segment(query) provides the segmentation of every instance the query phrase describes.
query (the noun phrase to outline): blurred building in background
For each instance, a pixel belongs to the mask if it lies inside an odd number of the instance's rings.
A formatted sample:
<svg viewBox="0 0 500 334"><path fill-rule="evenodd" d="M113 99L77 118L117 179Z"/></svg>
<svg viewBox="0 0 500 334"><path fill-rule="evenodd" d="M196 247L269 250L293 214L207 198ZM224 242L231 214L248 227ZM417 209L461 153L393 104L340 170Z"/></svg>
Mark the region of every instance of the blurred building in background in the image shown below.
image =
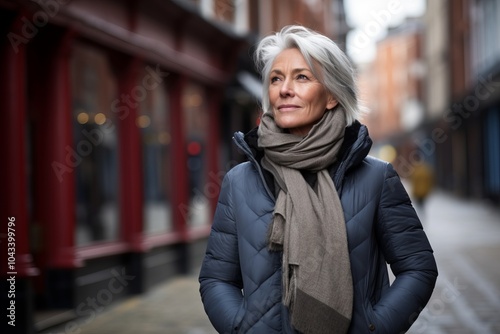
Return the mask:
<svg viewBox="0 0 500 334"><path fill-rule="evenodd" d="M500 203L500 46L498 42L500 38L500 2L493 0L485 0L467 1L463 0L449 3L449 26L450 96L450 105L439 124L445 129L449 139L438 151L440 170L445 171L440 176L443 186L465 196L494 198L496 204Z"/></svg>
<svg viewBox="0 0 500 334"><path fill-rule="evenodd" d="M421 18L408 20L398 27L390 30L386 38L378 42L375 61L359 66L359 80L363 98L370 112L364 118L375 141L374 153L393 162L402 177L409 177L417 164L422 161L431 165L435 172L438 186L465 197L486 198L500 204L500 46L498 42L500 35L500 2L492 0L467 0L451 1L428 1L425 15Z"/></svg>
<svg viewBox="0 0 500 334"><path fill-rule="evenodd" d="M373 63L361 70L361 81L370 80L361 84L362 98L372 112L368 113L365 120L369 125L371 138L380 143L387 141L397 140L403 134L409 131L423 119L422 90L422 26L418 21L411 21L404 24L390 31L387 37L379 42L376 47L376 54Z"/></svg>
<svg viewBox="0 0 500 334"><path fill-rule="evenodd" d="M2 322L11 332L30 333L75 317L90 320L106 306L132 294L141 293L167 278L197 266L204 252L222 176L238 159L231 147L232 131L245 131L255 126L259 115L260 80L251 63L251 51L258 38L287 24L302 23L322 32L344 46L347 29L342 1L330 0L183 0L104 0L24 0L0 1L0 32L3 37L0 49L1 158L0 173L2 193L0 207L4 220L1 224L2 291L8 291L10 285L5 276L15 276L15 299L2 292L4 308L15 300L15 328ZM7 242L15 241L15 253L8 251Z"/></svg>

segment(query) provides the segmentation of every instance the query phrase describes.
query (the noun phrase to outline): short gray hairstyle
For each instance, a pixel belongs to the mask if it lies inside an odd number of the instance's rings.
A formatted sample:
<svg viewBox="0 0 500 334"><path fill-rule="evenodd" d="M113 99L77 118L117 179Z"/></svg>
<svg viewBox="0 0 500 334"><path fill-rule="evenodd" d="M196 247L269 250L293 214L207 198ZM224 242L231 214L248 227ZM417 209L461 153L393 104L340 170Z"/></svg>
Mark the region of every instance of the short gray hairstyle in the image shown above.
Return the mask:
<svg viewBox="0 0 500 334"><path fill-rule="evenodd" d="M298 25L284 26L279 32L268 36L262 39L257 46L254 56L255 63L262 76L263 84L262 107L264 112L269 112L271 109L269 98L270 71L273 63L278 54L287 49L294 48L298 49L304 57L306 61L316 77L324 86L336 99L345 111L346 115L347 125L350 125L361 116L361 110L358 102L354 71L352 64L344 52L331 39L308 28ZM314 62L320 65L321 73L316 73Z"/></svg>

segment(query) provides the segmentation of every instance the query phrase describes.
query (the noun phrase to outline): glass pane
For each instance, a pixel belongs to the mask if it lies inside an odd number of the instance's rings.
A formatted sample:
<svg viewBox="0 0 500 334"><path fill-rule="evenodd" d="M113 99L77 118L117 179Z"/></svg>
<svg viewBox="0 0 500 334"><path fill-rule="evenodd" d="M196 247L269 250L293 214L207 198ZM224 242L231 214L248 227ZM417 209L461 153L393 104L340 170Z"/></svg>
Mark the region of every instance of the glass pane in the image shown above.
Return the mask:
<svg viewBox="0 0 500 334"><path fill-rule="evenodd" d="M73 118L74 146L68 149L75 161L76 197L77 206L76 211L76 245L83 245L98 241L117 240L119 231L118 220L118 139L115 114L111 112L112 101L117 98L117 86L116 79L112 73L106 54L101 50L80 44L74 46L71 64L73 107Z"/></svg>
<svg viewBox="0 0 500 334"><path fill-rule="evenodd" d="M192 226L198 226L208 224L210 212L208 198L204 191L204 186L206 182L206 165L207 167L206 147L208 135L208 126L209 122L206 98L202 88L197 85L191 84L186 89L183 101L184 105L184 120L186 128L186 137L188 161L187 160L190 193L189 200L188 224Z"/></svg>
<svg viewBox="0 0 500 334"><path fill-rule="evenodd" d="M153 233L166 232L172 230L171 207L170 191L171 187L171 165L170 148L171 140L168 104L166 91L164 84L159 84L152 89L147 91L145 98L141 103L139 113L136 124L140 128L142 143L143 165L144 215L144 231L147 233Z"/></svg>

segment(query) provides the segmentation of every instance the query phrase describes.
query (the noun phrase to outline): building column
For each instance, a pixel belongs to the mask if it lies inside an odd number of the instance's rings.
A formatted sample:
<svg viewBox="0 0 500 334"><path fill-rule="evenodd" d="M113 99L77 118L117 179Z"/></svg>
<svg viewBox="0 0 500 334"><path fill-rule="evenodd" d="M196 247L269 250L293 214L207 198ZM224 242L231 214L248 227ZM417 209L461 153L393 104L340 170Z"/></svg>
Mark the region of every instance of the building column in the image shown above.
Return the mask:
<svg viewBox="0 0 500 334"><path fill-rule="evenodd" d="M142 62L136 58L132 58L124 61L118 72L123 74L118 75L119 84L118 91L118 96L126 98L130 103L127 103L127 113L121 116L119 122L119 150L120 172L120 216L122 236L123 240L128 243L133 252L143 252L142 239L143 225L142 205L143 199L142 176L142 153L140 132L136 124L140 100L137 96L137 91L143 87L139 87L139 67Z"/></svg>
<svg viewBox="0 0 500 334"><path fill-rule="evenodd" d="M78 151L74 146L73 139L70 68L71 43L74 35L68 30L48 26L29 44L30 80L30 110L33 114L33 183L34 194L33 207L34 215L33 220L40 232L41 249L39 262L43 269L43 276L39 283L41 287L39 292L43 294L46 307L64 308L73 306L73 279L74 269L80 265L75 256L75 169L81 161Z"/></svg>
<svg viewBox="0 0 500 334"><path fill-rule="evenodd" d="M0 203L0 236L1 281L0 285L2 293L2 308L5 313L2 326L11 332L34 333L33 322L33 297L31 277L38 274L38 269L34 267L29 245L29 231L28 192L27 153L26 149L27 139L26 104L26 44L13 45L5 37L0 44L0 72L2 76L0 83L0 155L2 159L0 166L0 181L2 192ZM21 16L0 22L0 30L4 35L13 34L20 36L22 27Z"/></svg>
<svg viewBox="0 0 500 334"><path fill-rule="evenodd" d="M141 90L145 88L140 85L140 68L142 61L138 58L118 55L112 59L118 80L118 97L127 101L127 110L120 115L118 121L120 188L120 224L122 240L128 244L131 251L127 256L127 267L126 271L135 277L130 286L130 292L136 295L145 291L143 262L145 249L143 243L143 191L142 152L140 131L136 123L142 95Z"/></svg>

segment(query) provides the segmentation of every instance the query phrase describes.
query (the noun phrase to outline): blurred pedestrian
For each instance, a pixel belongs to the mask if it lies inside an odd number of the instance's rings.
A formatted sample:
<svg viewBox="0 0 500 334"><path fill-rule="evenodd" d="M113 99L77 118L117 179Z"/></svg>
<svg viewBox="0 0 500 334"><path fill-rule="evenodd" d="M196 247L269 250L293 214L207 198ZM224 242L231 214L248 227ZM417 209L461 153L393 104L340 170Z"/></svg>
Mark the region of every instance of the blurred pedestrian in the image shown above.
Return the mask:
<svg viewBox="0 0 500 334"><path fill-rule="evenodd" d="M399 178L391 165L367 155L372 144L365 126L358 121L359 111L353 69L345 54L329 38L301 26L287 26L277 33L264 38L258 45L255 55L257 66L261 69L263 81L263 115L259 127L246 134L236 133L233 139L250 161L234 167L224 179L200 276L200 290L205 310L217 331L224 333L397 333L407 330L429 300L435 284L437 270L431 247ZM390 264L396 281L390 286L386 263Z"/></svg>
<svg viewBox="0 0 500 334"><path fill-rule="evenodd" d="M419 209L423 210L424 208L425 202L432 190L434 185L434 177L433 172L430 166L424 161L421 161L413 165L412 172L410 176L411 184L411 194Z"/></svg>

